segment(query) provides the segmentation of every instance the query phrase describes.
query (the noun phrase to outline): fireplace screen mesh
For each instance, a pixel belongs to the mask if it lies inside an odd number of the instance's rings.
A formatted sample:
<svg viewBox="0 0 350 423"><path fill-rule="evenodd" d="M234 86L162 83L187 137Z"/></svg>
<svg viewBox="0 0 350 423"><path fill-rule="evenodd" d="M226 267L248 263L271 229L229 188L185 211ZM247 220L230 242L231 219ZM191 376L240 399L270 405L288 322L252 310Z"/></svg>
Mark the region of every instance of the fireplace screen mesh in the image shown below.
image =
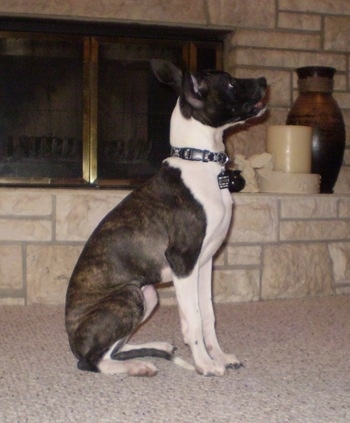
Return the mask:
<svg viewBox="0 0 350 423"><path fill-rule="evenodd" d="M169 126L170 116L176 102L176 94L158 82L151 71L150 62L151 58L163 58L177 64L182 57L182 48L168 47L143 44L99 43L98 99L98 178L106 179L117 178L144 178L153 174L159 167L162 160L169 155L170 148L169 141Z"/></svg>
<svg viewBox="0 0 350 423"><path fill-rule="evenodd" d="M38 40L25 38L0 39L0 177L21 178L82 178L82 112L83 108L82 85L82 44L63 41Z"/></svg>

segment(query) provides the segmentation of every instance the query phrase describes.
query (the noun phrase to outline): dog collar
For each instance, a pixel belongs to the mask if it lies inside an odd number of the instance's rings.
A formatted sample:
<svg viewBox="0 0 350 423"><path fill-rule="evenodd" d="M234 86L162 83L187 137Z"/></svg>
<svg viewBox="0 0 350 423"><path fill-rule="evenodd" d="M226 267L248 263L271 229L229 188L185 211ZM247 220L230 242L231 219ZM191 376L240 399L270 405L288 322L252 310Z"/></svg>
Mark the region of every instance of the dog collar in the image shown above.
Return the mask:
<svg viewBox="0 0 350 423"><path fill-rule="evenodd" d="M215 162L224 165L229 161L229 158L225 152L212 152L208 150L204 150L192 148L185 148L171 147L171 157L178 157L182 159L193 161L211 162Z"/></svg>

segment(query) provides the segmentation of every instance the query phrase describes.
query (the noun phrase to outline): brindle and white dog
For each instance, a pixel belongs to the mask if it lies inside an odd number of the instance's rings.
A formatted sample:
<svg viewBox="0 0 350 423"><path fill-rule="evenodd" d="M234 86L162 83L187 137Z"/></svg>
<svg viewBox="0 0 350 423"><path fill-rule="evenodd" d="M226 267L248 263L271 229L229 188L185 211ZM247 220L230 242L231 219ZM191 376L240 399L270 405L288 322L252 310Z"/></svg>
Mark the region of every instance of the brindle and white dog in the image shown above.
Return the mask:
<svg viewBox="0 0 350 423"><path fill-rule="evenodd" d="M155 285L161 282L173 281L176 293L184 342L190 347L197 372L204 375L222 376L227 368L241 366L239 361L233 354L225 354L218 344L215 329L211 287L212 257L224 240L231 220L232 201L223 169L228 156L224 153L223 130L263 113L266 107L263 99L266 89L266 79L237 79L222 71L204 71L193 74L183 72L169 62L158 60L152 62L153 71L160 81L174 87L179 95L171 120L170 140L173 154L164 161L159 172L142 186L131 193L104 218L89 238L73 271L66 296L66 327L71 348L78 360L78 369L112 374L125 373L131 375L154 376L158 370L151 362L134 359L142 356L153 355L163 357L189 368L193 367L174 355L175 348L167 343L153 342L137 346L129 344L128 340L142 322L148 318L158 301Z"/></svg>

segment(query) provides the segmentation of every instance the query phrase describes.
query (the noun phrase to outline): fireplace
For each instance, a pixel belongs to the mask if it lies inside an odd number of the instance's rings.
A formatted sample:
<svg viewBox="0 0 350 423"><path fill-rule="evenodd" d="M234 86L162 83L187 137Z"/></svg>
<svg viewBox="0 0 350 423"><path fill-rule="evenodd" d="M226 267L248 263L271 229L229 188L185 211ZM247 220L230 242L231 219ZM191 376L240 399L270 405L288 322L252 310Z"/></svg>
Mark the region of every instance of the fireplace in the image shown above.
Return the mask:
<svg viewBox="0 0 350 423"><path fill-rule="evenodd" d="M178 65L192 70L221 67L223 31L212 31L131 25L101 24L17 19L0 22L0 92L0 183L8 185L103 186L134 186L155 173L169 152L169 122L171 113L176 101L176 96L170 89L158 83L150 68L150 59L155 58L167 59Z"/></svg>

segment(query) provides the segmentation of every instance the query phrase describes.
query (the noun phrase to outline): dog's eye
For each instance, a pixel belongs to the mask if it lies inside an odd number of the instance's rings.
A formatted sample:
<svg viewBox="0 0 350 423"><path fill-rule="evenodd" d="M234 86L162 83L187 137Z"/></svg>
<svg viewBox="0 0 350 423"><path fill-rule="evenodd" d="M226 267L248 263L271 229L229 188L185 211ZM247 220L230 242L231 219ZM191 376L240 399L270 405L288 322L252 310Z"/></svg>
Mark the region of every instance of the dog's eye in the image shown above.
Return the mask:
<svg viewBox="0 0 350 423"><path fill-rule="evenodd" d="M234 83L230 82L229 81L228 87L230 90L234 90L236 87Z"/></svg>

